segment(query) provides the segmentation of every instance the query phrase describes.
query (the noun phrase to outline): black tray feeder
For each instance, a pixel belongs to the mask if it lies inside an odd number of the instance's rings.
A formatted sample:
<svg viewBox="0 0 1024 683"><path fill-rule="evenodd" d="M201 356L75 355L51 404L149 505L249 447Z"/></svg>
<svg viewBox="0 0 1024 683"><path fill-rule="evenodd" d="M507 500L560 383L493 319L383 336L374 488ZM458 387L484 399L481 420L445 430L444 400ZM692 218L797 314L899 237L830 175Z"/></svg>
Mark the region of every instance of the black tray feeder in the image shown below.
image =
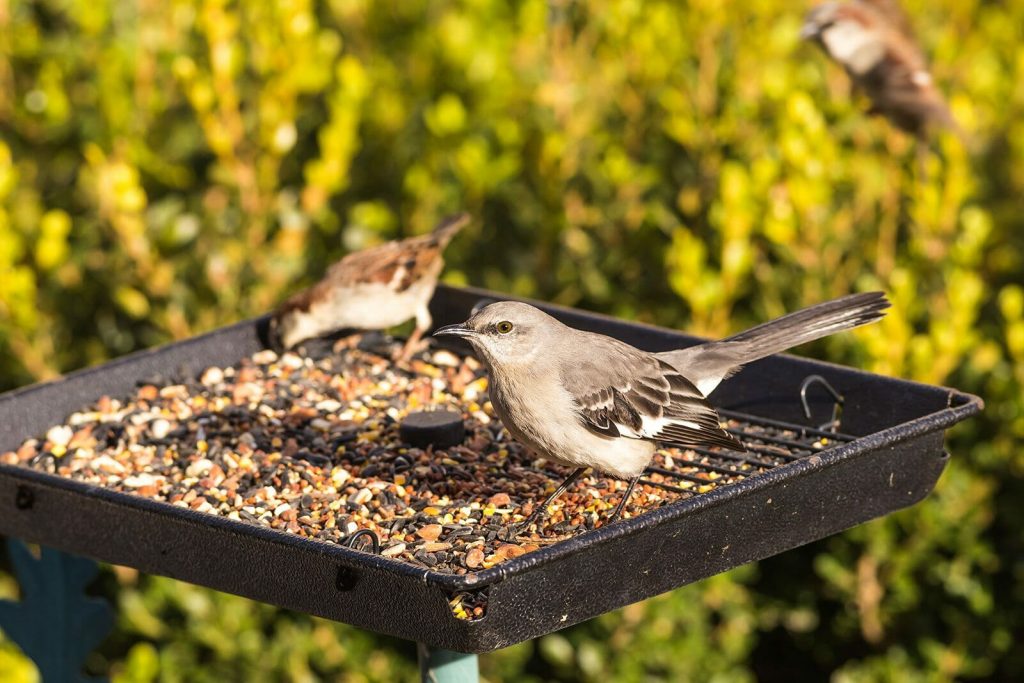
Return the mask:
<svg viewBox="0 0 1024 683"><path fill-rule="evenodd" d="M163 575L455 652L482 653L534 638L660 593L827 536L917 502L932 490L949 457L943 447L944 429L982 410L977 396L781 354L752 364L718 388L711 399L751 451L745 455L696 450L711 457L697 467L732 479L714 489L564 540L482 571L460 575L426 570L376 553L380 545L373 532L353 534L346 544L332 544L95 486L25 467L0 464L0 534L155 574ZM139 379L230 365L263 348L264 317L117 360L0 396L0 452L11 450L102 395L129 395ZM646 350L659 351L699 343L699 339L681 333L531 301L571 326L614 336ZM483 290L439 286L431 306L436 326L464 321L479 300L511 298ZM455 618L448 602L456 595L486 598L486 616L473 621ZM663 487L697 477L652 467ZM714 459L747 460L753 467L743 474ZM778 438L780 427L797 436ZM429 420L411 430L432 429Z"/></svg>

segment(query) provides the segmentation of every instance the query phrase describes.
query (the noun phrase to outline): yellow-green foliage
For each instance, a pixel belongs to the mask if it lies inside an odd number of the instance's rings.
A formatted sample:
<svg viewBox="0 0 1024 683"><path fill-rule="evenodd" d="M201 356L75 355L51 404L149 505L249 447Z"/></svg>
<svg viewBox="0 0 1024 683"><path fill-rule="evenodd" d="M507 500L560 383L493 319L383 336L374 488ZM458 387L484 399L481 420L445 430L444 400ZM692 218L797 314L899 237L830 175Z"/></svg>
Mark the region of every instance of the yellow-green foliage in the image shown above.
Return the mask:
<svg viewBox="0 0 1024 683"><path fill-rule="evenodd" d="M842 71L797 37L804 7L788 0L596 1L255 0L0 0L0 387L11 387L263 312L348 250L426 229L442 214L465 208L479 218L450 248L447 278L709 334L720 334L828 297L875 287L889 292L895 306L882 324L817 345L812 352L876 371L976 391L988 400L987 414L954 432L952 464L933 496L915 508L797 551L483 659L491 680L564 679L803 678L831 670L840 681L1024 677L1024 655L1011 634L1024 632L1022 565L1024 394L1024 291L1021 284L1024 171L1024 3L959 0L905 1L968 141L942 135L926 150L877 119L869 119ZM92 666L121 680L390 680L413 675L404 644L165 580L115 581L108 573L106 589L120 602L121 623ZM9 645L0 645L0 663L14 657Z"/></svg>

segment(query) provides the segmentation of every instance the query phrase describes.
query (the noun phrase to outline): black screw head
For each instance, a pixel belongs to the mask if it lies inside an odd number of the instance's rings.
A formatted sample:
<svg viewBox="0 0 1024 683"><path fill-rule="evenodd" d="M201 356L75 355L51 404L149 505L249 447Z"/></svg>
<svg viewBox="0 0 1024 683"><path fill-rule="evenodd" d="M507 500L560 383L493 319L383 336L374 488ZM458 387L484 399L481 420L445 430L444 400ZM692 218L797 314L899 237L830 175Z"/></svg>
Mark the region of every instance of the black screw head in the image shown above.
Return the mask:
<svg viewBox="0 0 1024 683"><path fill-rule="evenodd" d="M23 485L18 485L16 489L15 500L15 505L18 510L26 510L31 509L34 503L34 491L27 486Z"/></svg>
<svg viewBox="0 0 1024 683"><path fill-rule="evenodd" d="M406 443L415 447L424 448L432 445L435 449L445 449L462 443L465 437L465 427L461 413L449 410L434 410L410 413L402 422L400 426L400 438Z"/></svg>
<svg viewBox="0 0 1024 683"><path fill-rule="evenodd" d="M358 582L358 574L356 571L346 567L339 567L335 581L335 587L342 592L346 592L352 590Z"/></svg>

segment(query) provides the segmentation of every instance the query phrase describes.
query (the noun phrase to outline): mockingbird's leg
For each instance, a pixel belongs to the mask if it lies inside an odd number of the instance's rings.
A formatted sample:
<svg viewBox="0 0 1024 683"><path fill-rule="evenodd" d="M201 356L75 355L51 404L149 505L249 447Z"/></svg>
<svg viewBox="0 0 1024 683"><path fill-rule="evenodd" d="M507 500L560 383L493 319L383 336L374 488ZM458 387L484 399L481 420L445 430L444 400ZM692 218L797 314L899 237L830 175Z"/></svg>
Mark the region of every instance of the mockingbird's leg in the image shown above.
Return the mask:
<svg viewBox="0 0 1024 683"><path fill-rule="evenodd" d="M611 516L605 524L606 525L612 524L618 519L631 497L635 486L638 482L642 474L629 480L629 482L625 493L613 512Z"/></svg>
<svg viewBox="0 0 1024 683"><path fill-rule="evenodd" d="M513 538L524 532L543 515L546 513L548 506L567 490L584 472L588 468L584 467L580 467L573 471L562 483L539 507L535 508L531 515L523 522L519 525L515 527L511 535Z"/></svg>

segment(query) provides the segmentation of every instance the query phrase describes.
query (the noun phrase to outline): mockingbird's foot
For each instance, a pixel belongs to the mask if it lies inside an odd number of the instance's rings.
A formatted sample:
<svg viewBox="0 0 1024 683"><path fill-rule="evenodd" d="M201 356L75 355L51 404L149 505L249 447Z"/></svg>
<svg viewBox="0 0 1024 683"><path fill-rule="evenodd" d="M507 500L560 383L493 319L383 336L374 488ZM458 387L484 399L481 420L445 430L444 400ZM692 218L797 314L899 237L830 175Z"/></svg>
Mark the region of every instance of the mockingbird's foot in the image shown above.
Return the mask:
<svg viewBox="0 0 1024 683"><path fill-rule="evenodd" d="M628 503L632 495L635 486L642 475L638 475L631 479L630 479L625 493L610 517L604 525L605 526L612 524L618 519Z"/></svg>
<svg viewBox="0 0 1024 683"><path fill-rule="evenodd" d="M524 521L518 524L510 525L507 531L505 538L501 539L505 542L515 542L516 538L527 531L531 525L538 521L545 513L547 506L546 503L543 507L539 507Z"/></svg>
<svg viewBox="0 0 1024 683"><path fill-rule="evenodd" d="M498 539L504 543L515 543L518 537L526 531L529 525L520 523L522 524L514 524L509 526L505 531L503 535L499 534Z"/></svg>
<svg viewBox="0 0 1024 683"><path fill-rule="evenodd" d="M535 523L541 516L545 515L549 506L559 497L580 477L587 468L581 467L573 471L551 495L538 507L530 514L526 520L518 525L512 527L512 531L509 537L513 539L527 530L531 524Z"/></svg>

